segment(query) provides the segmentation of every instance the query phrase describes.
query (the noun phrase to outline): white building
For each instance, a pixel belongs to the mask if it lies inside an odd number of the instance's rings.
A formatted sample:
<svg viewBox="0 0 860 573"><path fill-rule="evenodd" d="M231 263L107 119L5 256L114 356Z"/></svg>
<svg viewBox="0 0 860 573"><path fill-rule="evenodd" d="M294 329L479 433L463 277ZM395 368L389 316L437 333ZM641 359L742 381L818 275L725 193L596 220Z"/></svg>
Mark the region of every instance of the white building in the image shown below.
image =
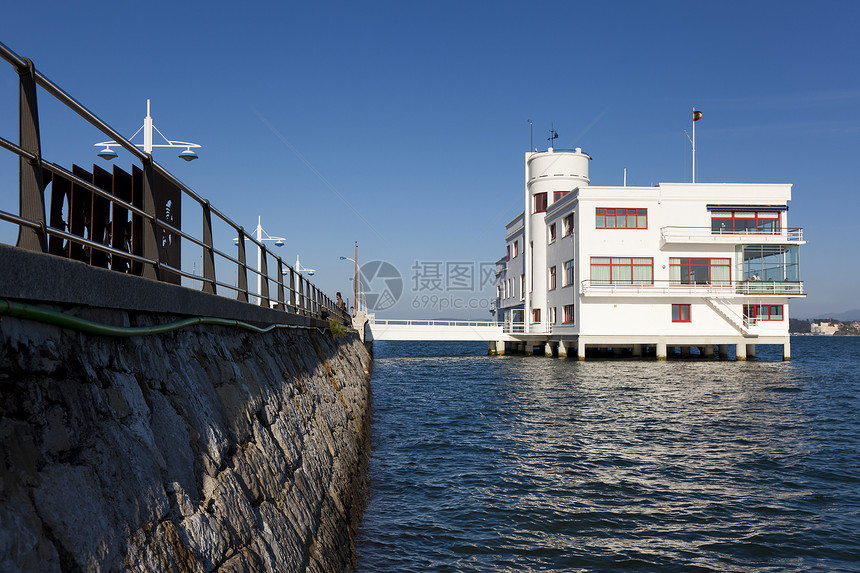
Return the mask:
<svg viewBox="0 0 860 573"><path fill-rule="evenodd" d="M791 184L662 183L651 187L621 187L591 186L588 174L589 156L580 151L550 150L525 154L525 210L506 226L507 254L497 265L497 319L527 353L539 345L563 357L575 347L581 360L590 347L655 354L660 359L677 346L683 354L696 346L703 354L728 353L728 345L735 345L738 360L754 354L756 344L783 344L785 360L790 358L788 299L805 295L799 274L798 249L803 242L801 229L788 228L788 202L791 198ZM495 350L505 351L500 342Z"/></svg>

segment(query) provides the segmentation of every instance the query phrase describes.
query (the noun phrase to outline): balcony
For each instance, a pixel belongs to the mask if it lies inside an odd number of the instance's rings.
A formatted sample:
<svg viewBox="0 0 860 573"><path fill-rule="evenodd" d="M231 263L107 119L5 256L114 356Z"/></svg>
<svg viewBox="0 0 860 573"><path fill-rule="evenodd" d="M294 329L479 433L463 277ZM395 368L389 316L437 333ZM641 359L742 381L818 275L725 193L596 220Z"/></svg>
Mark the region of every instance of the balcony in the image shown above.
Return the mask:
<svg viewBox="0 0 860 573"><path fill-rule="evenodd" d="M803 281L723 281L712 283L686 284L680 284L674 281L657 281L645 284L608 284L604 281L595 281L589 279L581 281L580 295L584 297L589 296L659 297L677 297L682 296L711 297L758 296L767 295L790 296L805 296L803 285Z"/></svg>
<svg viewBox="0 0 860 573"><path fill-rule="evenodd" d="M681 227L669 226L661 228L661 248L668 244L728 244L732 245L741 244L805 244L802 228L787 228L775 233L754 232L744 233L723 233L718 230L714 231L711 227Z"/></svg>

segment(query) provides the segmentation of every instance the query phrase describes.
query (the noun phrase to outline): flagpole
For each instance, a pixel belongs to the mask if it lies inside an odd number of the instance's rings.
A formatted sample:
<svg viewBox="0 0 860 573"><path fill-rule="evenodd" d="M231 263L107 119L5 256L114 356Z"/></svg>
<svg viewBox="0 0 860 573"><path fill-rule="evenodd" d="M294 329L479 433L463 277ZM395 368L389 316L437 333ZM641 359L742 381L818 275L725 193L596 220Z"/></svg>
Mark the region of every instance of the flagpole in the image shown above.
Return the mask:
<svg viewBox="0 0 860 573"><path fill-rule="evenodd" d="M693 106L693 115L692 138L692 183L696 183L696 145L695 124L696 126L695 115L696 110Z"/></svg>

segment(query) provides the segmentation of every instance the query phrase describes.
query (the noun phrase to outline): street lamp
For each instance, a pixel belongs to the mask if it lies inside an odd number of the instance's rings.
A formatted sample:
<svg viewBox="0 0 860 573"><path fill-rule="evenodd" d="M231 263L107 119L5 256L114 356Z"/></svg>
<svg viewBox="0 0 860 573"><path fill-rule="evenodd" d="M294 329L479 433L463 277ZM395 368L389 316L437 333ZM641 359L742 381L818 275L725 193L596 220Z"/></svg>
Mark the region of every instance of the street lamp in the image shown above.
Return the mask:
<svg viewBox="0 0 860 573"><path fill-rule="evenodd" d="M282 247L285 243L285 238L281 237L273 237L263 230L261 223L261 217L258 216L258 224L255 230L255 238L259 244L265 241L273 241L276 247ZM261 272L262 264L262 247L258 244L257 247L257 293L261 295L262 293L262 276ZM239 245L239 237L234 237L234 245ZM255 304L259 304L259 301Z"/></svg>
<svg viewBox="0 0 860 573"><path fill-rule="evenodd" d="M357 261L358 253L358 246L356 240L355 245L355 259L343 256L338 257L341 260L348 260L354 263L354 296L356 314L359 310L359 299L358 295L359 275L358 265Z"/></svg>
<svg viewBox="0 0 860 573"><path fill-rule="evenodd" d="M168 140L154 125L150 113L150 100L147 98L147 114L144 119L144 123L130 139L132 139L143 130L144 142L141 144L133 144L143 149L147 154L151 154L154 148L186 148L179 153L178 157L186 161L191 161L199 157L193 149L201 148L202 146L194 143ZM104 147L97 155L106 160L111 160L116 158L117 154L111 147L120 147L114 140L94 144L95 147ZM167 143L165 144L153 144L153 131L157 132Z"/></svg>
<svg viewBox="0 0 860 573"><path fill-rule="evenodd" d="M295 266L295 270L300 274L303 272L307 272L308 276L312 276L317 272L313 269L302 267L299 260L299 256L297 253L296 265Z"/></svg>

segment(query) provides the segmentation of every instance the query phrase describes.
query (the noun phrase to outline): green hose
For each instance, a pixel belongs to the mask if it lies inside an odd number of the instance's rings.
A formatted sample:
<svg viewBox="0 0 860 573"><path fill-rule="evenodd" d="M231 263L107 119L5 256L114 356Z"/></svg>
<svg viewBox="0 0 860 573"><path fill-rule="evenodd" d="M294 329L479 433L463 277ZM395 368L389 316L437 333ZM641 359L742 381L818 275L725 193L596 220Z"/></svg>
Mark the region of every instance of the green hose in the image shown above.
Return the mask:
<svg viewBox="0 0 860 573"><path fill-rule="evenodd" d="M296 325L274 324L264 327L259 327L241 321L211 317L193 317L161 325L142 327L121 327L102 324L83 319L31 305L5 300L0 300L0 317L6 315L38 321L97 335L119 337L127 337L160 334L199 324L204 324L237 327L259 333L266 333L276 329L311 329L324 333L326 329L322 328Z"/></svg>

